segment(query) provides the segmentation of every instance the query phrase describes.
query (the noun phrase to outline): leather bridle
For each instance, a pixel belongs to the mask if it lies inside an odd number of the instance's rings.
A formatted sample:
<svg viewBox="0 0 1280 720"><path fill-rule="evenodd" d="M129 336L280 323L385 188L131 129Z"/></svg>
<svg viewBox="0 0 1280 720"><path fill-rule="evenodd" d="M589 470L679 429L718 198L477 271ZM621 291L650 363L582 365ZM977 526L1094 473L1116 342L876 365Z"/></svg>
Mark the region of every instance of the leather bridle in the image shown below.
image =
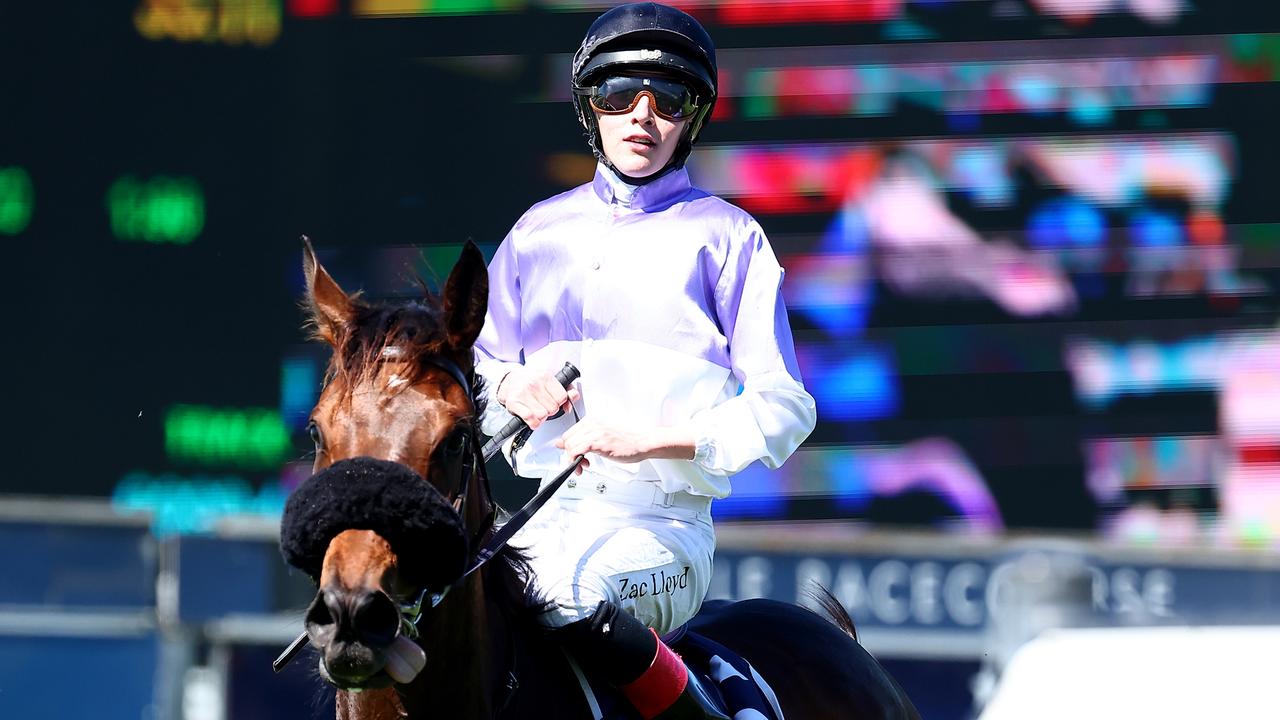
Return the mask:
<svg viewBox="0 0 1280 720"><path fill-rule="evenodd" d="M582 458L578 457L548 482L519 510L512 514L500 529L493 533L485 545L474 551L465 571L442 589L435 591L428 587L421 588L413 602L399 603L401 631L410 638L418 638L418 624L426 608L435 608L456 587L491 560L549 499L566 479L576 470ZM482 448L479 442L476 420L478 401L473 392L473 374L466 372L453 360L438 354L423 356L422 361L444 371L463 388L471 406L472 421L466 428L463 467L457 493L447 500L465 527L466 501L472 481L477 474L484 485L487 495L491 497L485 463L489 454L526 425L514 418ZM273 662L274 672L280 672L310 640L304 631ZM495 525L498 509L496 503L485 520L471 537L469 547L475 548L479 542ZM566 362L555 378L566 388L579 377L578 369ZM388 360L401 359L404 350L395 346L383 349L380 358Z"/></svg>
<svg viewBox="0 0 1280 720"><path fill-rule="evenodd" d="M486 495L491 495L487 473L476 427L478 401L474 394L474 376L466 372L454 361L442 355L428 355L423 357L422 361L444 371L462 387L468 399L473 422L467 424L464 437L463 460L461 476L456 494L448 500L465 528L467 499L472 481L478 475L486 491ZM402 630L411 638L418 637L417 624L421 618L424 602L429 601L429 607L435 608L450 591L487 561L489 556L477 563L477 555L482 551L474 550L464 573L440 590L432 592L431 588L422 588L413 602L400 604ZM496 520L497 508L496 504L469 539L468 548L477 548L482 538L493 526ZM399 348L386 348L383 356L392 356L398 353Z"/></svg>
<svg viewBox="0 0 1280 720"><path fill-rule="evenodd" d="M422 356L421 361L441 370L462 387L468 400L473 421L465 424L461 474L452 497L446 496L446 500L465 528L467 502L471 487L477 475L489 496L489 483L476 427L478 403L473 391L473 375L463 370L460 365L449 358L438 354ZM418 638L418 623L421 619L425 604L431 608L436 607L452 589L481 567L492 556L492 552L480 557L488 549L474 550L496 522L497 504L470 537L468 547L473 549L464 573L443 588L421 587L413 601L399 603L401 632L412 639ZM273 662L273 669L279 673L310 640L304 631ZM402 348L391 346L382 350L378 359L392 361L400 359L405 354Z"/></svg>

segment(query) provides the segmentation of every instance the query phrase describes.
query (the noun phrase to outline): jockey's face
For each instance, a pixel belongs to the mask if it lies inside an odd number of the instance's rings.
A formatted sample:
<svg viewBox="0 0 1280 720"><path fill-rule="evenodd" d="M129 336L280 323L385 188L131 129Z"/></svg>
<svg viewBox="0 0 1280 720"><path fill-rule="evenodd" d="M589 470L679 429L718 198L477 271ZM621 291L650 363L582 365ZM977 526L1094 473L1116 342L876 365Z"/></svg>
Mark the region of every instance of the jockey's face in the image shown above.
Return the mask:
<svg viewBox="0 0 1280 720"><path fill-rule="evenodd" d="M661 171L672 158L688 120L671 121L658 115L654 110L652 98L643 93L629 113L605 114L595 110L603 151L606 156L621 173L636 178L644 178Z"/></svg>

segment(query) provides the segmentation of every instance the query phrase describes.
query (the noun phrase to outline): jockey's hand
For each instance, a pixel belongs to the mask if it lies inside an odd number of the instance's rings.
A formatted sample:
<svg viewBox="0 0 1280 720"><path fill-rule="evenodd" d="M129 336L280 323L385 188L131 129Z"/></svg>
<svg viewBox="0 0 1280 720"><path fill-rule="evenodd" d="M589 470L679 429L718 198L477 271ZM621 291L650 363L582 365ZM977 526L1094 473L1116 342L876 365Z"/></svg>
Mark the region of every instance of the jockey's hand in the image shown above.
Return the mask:
<svg viewBox="0 0 1280 720"><path fill-rule="evenodd" d="M522 367L511 371L500 381L496 394L497 400L510 412L520 418L532 429L536 429L548 418L563 409L567 410L579 396L578 390L571 387L567 392L551 374Z"/></svg>
<svg viewBox="0 0 1280 720"><path fill-rule="evenodd" d="M587 417L570 428L553 444L558 448L563 449L571 458L584 457L577 470L579 474L591 464L585 456L590 453L624 463L632 463L655 458L693 459L696 445L691 431L678 427L660 427L643 430L626 429L597 422Z"/></svg>
<svg viewBox="0 0 1280 720"><path fill-rule="evenodd" d="M386 673L399 684L408 684L420 673L425 666L426 658L425 653L419 645L405 636L401 635L396 637L388 651L385 666Z"/></svg>

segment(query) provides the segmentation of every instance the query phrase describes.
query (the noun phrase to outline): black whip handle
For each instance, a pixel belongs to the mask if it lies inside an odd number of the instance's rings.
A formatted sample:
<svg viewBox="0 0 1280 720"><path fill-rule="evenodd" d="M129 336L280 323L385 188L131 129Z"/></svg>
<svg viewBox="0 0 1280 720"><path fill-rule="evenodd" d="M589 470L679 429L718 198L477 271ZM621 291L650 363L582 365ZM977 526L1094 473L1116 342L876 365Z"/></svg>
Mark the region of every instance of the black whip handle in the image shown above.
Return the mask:
<svg viewBox="0 0 1280 720"><path fill-rule="evenodd" d="M482 447L483 458L487 461L498 452L502 444L528 426L520 417L514 417ZM580 371L572 364L567 361L560 371L555 375L555 379L566 389L576 380L580 377Z"/></svg>

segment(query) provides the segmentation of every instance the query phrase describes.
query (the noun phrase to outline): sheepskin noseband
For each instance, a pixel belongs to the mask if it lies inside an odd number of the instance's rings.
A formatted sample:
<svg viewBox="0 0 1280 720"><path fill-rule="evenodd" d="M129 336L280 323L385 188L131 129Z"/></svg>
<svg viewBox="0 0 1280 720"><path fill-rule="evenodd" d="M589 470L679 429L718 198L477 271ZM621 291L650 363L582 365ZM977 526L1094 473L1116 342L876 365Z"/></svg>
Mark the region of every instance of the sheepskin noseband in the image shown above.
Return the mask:
<svg viewBox="0 0 1280 720"><path fill-rule="evenodd" d="M364 456L340 461L314 475L297 488L288 499L282 519L280 543L283 557L287 563L305 572L318 583L324 557L331 540L346 529L373 530L388 542L396 555L401 578L419 587L439 590L463 574L468 556L468 543L462 521L444 497L429 483L407 466Z"/></svg>

